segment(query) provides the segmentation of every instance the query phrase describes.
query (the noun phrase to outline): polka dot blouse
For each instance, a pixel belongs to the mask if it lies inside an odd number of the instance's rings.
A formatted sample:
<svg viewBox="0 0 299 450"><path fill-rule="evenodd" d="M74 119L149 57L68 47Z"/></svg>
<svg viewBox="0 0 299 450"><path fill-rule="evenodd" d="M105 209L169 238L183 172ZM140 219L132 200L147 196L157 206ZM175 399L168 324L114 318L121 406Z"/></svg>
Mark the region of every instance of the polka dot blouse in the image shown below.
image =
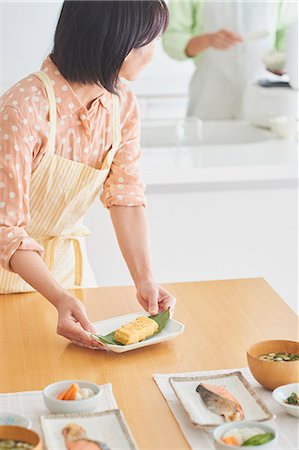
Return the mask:
<svg viewBox="0 0 299 450"><path fill-rule="evenodd" d="M30 219L29 195L31 174L38 165L44 153L49 134L49 107L46 91L41 80L32 74L18 82L1 97L0 106L0 264L10 271L9 261L16 249L34 250L42 254L42 248L38 243L28 236L25 229ZM56 154L65 158L83 163L99 170L106 155L112 144L112 95L107 91L101 91L95 84L92 89L98 89L98 94L88 110L81 102L75 92L48 56L43 63L41 69L47 73L52 81L56 99L57 115ZM121 133L122 137L120 148L116 154L101 194L101 200L107 209L113 205L130 206L145 206L144 187L140 175L139 161L141 154L139 142L140 129L138 107L133 93L124 84L120 82Z"/></svg>

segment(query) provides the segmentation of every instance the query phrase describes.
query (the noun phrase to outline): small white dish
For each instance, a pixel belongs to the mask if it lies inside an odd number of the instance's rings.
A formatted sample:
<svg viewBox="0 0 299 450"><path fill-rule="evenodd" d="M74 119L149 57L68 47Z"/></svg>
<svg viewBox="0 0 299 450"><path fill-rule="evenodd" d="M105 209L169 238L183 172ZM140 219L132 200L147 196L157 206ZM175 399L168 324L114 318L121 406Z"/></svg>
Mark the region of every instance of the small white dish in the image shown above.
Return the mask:
<svg viewBox="0 0 299 450"><path fill-rule="evenodd" d="M275 72L283 70L285 65L286 56L284 51L274 51L264 56L263 61L263 62L266 66L268 70Z"/></svg>
<svg viewBox="0 0 299 450"><path fill-rule="evenodd" d="M299 126L299 122L295 118L291 118L286 116L278 116L276 117L270 118L269 121L270 127L273 133L280 139L293 140L298 136Z"/></svg>
<svg viewBox="0 0 299 450"><path fill-rule="evenodd" d="M295 417L299 418L299 406L293 405L292 405L285 403L285 401L294 391L298 396L299 394L299 383L293 383L285 385L284 385L277 388L272 392L272 395L275 401L279 403L284 409L287 413Z"/></svg>
<svg viewBox="0 0 299 450"><path fill-rule="evenodd" d="M98 385L94 383L88 381L82 380L66 380L53 383L44 388L43 393L43 399L46 406L50 412L55 413L86 413L94 411L98 405L100 393L100 389ZM59 393L64 391L73 383L77 383L80 388L87 388L92 389L95 395L90 397L86 399L76 400L59 400L56 398Z"/></svg>
<svg viewBox="0 0 299 450"><path fill-rule="evenodd" d="M167 323L163 330L149 339L134 344L124 345L114 345L110 344L102 343L105 347L112 351L117 353L121 353L141 348L152 345L169 340L174 338L183 332L185 327L182 323L170 318ZM113 331L126 324L133 321L138 317L143 316L149 316L145 311L136 313L120 316L94 323L93 324L96 330L96 333L103 336L108 334ZM95 338L93 334L93 338Z"/></svg>
<svg viewBox="0 0 299 450"><path fill-rule="evenodd" d="M224 374L208 376L186 377L170 377L169 382L181 404L187 413L192 423L196 426L207 428L210 427L216 427L226 422L224 418L211 412L206 406L199 395L196 391L197 386L201 383L222 386L234 396L240 404L243 410L245 420L263 421L273 418L274 416L263 402L257 395L253 388L239 371Z"/></svg>
<svg viewBox="0 0 299 450"><path fill-rule="evenodd" d="M32 425L32 423L30 419L24 416L15 413L7 412L2 412L0 415L0 425L20 426L21 427L25 428L30 429Z"/></svg>
<svg viewBox="0 0 299 450"><path fill-rule="evenodd" d="M277 432L273 428L268 425L259 422L247 420L245 420L238 422L232 422L219 426L213 431L214 445L217 450L225 450L241 448L252 450L265 449L277 449ZM274 438L266 444L262 444L257 446L248 446L240 447L227 444L220 441L224 434L224 433L233 428L241 429L242 428L252 428L250 427L258 428L262 429L265 433L274 433Z"/></svg>
<svg viewBox="0 0 299 450"><path fill-rule="evenodd" d="M44 436L45 445L48 450L65 450L66 448L62 432L63 428L71 424L80 426L86 434L89 440L101 443L101 448L108 449L137 450L137 446L126 422L123 415L120 410L110 410L89 414L70 414L48 415L41 417L41 423Z"/></svg>

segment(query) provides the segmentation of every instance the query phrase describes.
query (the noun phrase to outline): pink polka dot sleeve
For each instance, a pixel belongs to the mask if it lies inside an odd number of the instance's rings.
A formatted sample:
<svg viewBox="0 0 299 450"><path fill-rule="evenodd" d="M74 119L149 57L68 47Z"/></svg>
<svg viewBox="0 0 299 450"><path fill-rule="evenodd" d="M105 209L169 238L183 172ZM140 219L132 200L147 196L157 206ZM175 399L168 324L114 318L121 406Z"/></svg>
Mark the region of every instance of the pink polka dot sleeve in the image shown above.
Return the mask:
<svg viewBox="0 0 299 450"><path fill-rule="evenodd" d="M24 250L33 250L38 252L42 257L43 249L36 241L29 237L25 230L30 220L29 203L29 195L32 160L32 149L35 142L28 141L29 132L25 124L26 120L21 117L17 110L12 107L7 106L1 110L0 117L1 128L0 141L0 265L7 270L12 271L10 267L9 262L11 257L17 249Z"/></svg>
<svg viewBox="0 0 299 450"><path fill-rule="evenodd" d="M121 115L121 131L122 135L120 147L115 156L108 176L104 184L104 188L101 196L101 200L106 208L113 206L146 206L146 201L144 193L145 187L141 181L140 168L140 159L141 155L140 142L140 124L138 106L135 96L126 86L122 86L120 93Z"/></svg>

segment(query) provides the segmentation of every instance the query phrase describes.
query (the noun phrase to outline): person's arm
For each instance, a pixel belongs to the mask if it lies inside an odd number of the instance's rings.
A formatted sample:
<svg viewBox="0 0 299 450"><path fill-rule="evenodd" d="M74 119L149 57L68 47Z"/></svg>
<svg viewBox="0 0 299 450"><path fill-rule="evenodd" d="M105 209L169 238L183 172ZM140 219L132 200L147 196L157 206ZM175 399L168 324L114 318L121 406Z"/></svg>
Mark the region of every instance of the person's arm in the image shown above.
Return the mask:
<svg viewBox="0 0 299 450"><path fill-rule="evenodd" d="M0 262L4 269L18 274L35 289L51 302L58 310L58 333L74 342L87 346L98 347L97 343L91 339L86 331L92 331L92 327L87 318L83 304L77 299L73 297L57 283L47 268L42 258L44 248L28 235L25 229L30 220L30 207L29 203L30 185L33 146L36 142L29 141L25 137L31 134L19 112L14 108L7 106L0 112L0 117L2 129L0 139L1 148L0 157L1 168L0 191Z"/></svg>
<svg viewBox="0 0 299 450"><path fill-rule="evenodd" d="M163 45L166 52L173 58L181 60L191 57L195 57L209 48L213 48L221 50L226 50L243 40L240 35L229 30L222 29L213 33L202 33L202 15L203 1L194 2L190 0L182 2L174 1L169 2L170 20L169 26L163 37Z"/></svg>
<svg viewBox="0 0 299 450"><path fill-rule="evenodd" d="M298 2L293 2L280 0L279 4L275 6L278 8L277 23L274 46L276 51L285 51L287 33L290 26L295 23L298 18Z"/></svg>
<svg viewBox="0 0 299 450"><path fill-rule="evenodd" d="M200 53L210 48L221 50L227 50L236 44L242 42L242 37L238 34L226 29L222 29L214 33L205 34L196 36L189 41L186 47L185 51L187 56L191 57L195 57Z"/></svg>
<svg viewBox="0 0 299 450"><path fill-rule="evenodd" d="M144 186L141 180L139 163L141 155L139 139L140 133L139 113L135 96L126 88L122 88L120 95L121 105L122 141L113 161L109 174L104 184L104 188L101 197L104 206L109 209L119 245L135 284L137 291L137 298L143 308L153 314L168 308L174 309L175 300L173 296L155 283L151 267L148 232L144 209L146 202L144 194Z"/></svg>
<svg viewBox="0 0 299 450"><path fill-rule="evenodd" d="M86 314L85 308L83 304L64 289L54 278L47 268L39 254L35 251L30 251L16 250L10 259L10 266L13 271L18 274L28 283L56 307L58 314L57 333L62 336L68 339L77 345L94 349L98 348L102 349L103 347L89 336L89 332L96 333Z"/></svg>
<svg viewBox="0 0 299 450"><path fill-rule="evenodd" d="M109 209L119 245L136 287L138 300L144 309L152 315L154 315L169 308L173 309L175 304L175 299L170 293L155 283L151 265L148 227L143 206L136 207L114 206Z"/></svg>
<svg viewBox="0 0 299 450"><path fill-rule="evenodd" d="M162 38L163 46L167 54L171 57L178 60L183 60L189 58L185 51L189 42L193 36L199 34L201 26L198 20L202 6L202 1L193 2L192 0L180 1L170 0L168 4L169 12L169 24L167 29Z"/></svg>

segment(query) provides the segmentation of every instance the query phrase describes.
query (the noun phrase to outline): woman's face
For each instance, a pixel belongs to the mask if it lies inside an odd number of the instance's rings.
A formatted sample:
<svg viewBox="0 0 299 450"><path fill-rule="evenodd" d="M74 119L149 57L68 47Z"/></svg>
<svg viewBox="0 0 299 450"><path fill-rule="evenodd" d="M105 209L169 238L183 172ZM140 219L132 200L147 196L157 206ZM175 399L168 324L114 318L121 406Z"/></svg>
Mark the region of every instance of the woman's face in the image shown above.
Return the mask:
<svg viewBox="0 0 299 450"><path fill-rule="evenodd" d="M145 46L136 49L132 49L125 59L121 67L120 72L120 76L124 78L129 81L135 80L143 69L147 66L152 59L154 54L155 49L156 39Z"/></svg>

